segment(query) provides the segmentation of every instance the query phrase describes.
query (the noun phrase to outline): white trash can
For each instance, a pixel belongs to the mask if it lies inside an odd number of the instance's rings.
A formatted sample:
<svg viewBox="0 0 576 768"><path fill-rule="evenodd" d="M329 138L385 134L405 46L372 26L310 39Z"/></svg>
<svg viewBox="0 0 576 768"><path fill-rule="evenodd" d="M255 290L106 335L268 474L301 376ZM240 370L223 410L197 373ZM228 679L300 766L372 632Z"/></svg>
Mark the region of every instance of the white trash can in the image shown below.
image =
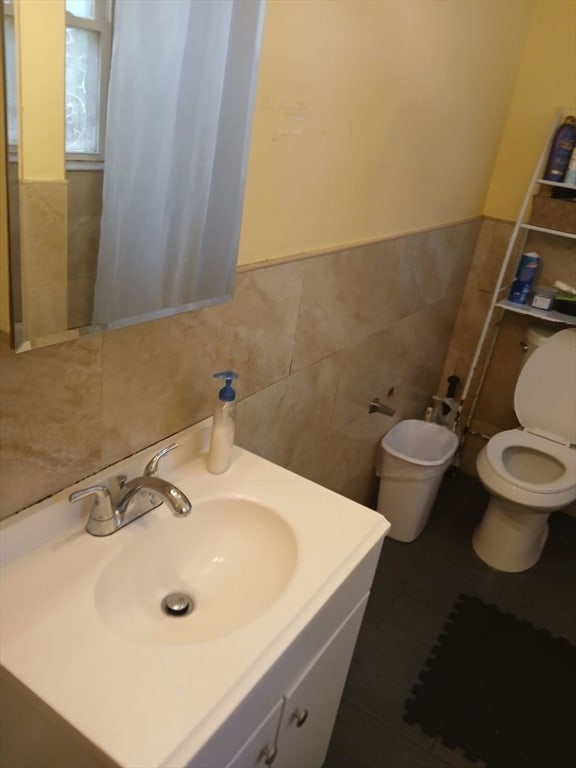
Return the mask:
<svg viewBox="0 0 576 768"><path fill-rule="evenodd" d="M377 465L377 474L380 478L377 510L384 515L391 524L390 537L398 541L413 542L425 527L443 475L450 464L458 445L458 439L454 432L442 425L415 419L400 421L382 438Z"/></svg>

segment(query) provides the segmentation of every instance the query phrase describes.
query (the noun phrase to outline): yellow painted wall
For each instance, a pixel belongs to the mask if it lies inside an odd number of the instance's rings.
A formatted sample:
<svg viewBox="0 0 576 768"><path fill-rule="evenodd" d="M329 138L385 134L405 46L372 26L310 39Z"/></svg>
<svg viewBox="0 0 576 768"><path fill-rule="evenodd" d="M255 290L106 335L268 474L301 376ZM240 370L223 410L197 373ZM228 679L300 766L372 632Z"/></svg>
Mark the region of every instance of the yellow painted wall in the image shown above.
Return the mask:
<svg viewBox="0 0 576 768"><path fill-rule="evenodd" d="M534 4L533 0L269 0L267 6L241 238L240 263L253 263L436 226L481 215Z"/></svg>
<svg viewBox="0 0 576 768"><path fill-rule="evenodd" d="M485 206L485 215L511 220L516 218L542 147L551 128L556 110L563 106L573 115L576 108L576 0L537 0L520 65L517 85L511 103Z"/></svg>
<svg viewBox="0 0 576 768"><path fill-rule="evenodd" d="M507 123L505 136L516 137L515 125L522 121L518 106L533 112L532 100L549 92L548 84L532 85L531 69L535 69L534 50L550 72L560 57L570 57L568 16L574 13L574 0L268 0L266 13L239 260L241 264L285 257L445 224L482 214L503 126L514 94L513 111ZM485 211L491 215L504 215L500 197L511 197L510 176L499 159ZM35 142L30 146L44 148L22 172L30 178L62 178L60 167L53 167L45 152L46 142ZM29 0L21 5L33 9L36 22L45 7L63 4L61 0ZM35 123L42 130L47 130L48 107L41 107L43 118ZM519 61L523 66L518 87L514 91ZM511 160L504 141L500 157ZM558 69L566 74L568 64Z"/></svg>
<svg viewBox="0 0 576 768"><path fill-rule="evenodd" d="M23 44L18 47L18 65L21 76L18 81L19 112L27 116L19 125L20 138L19 175L21 179L41 181L63 180L65 176L64 161L65 153L65 98L64 94L65 70L65 0L26 0L15 4L17 32Z"/></svg>

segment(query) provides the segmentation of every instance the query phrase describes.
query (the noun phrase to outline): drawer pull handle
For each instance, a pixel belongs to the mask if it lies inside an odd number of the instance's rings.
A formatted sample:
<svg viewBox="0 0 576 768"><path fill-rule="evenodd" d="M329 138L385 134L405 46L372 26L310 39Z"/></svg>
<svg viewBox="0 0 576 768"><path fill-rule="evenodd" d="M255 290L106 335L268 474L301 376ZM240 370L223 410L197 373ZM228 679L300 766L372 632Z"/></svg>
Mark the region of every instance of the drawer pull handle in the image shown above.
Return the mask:
<svg viewBox="0 0 576 768"><path fill-rule="evenodd" d="M270 746L266 745L268 746L263 747L258 758L259 763L261 761L267 766L271 766L276 758L278 752L277 745Z"/></svg>
<svg viewBox="0 0 576 768"><path fill-rule="evenodd" d="M297 709L292 713L291 720L296 721L296 726L299 728L303 726L307 719L309 714L307 709Z"/></svg>

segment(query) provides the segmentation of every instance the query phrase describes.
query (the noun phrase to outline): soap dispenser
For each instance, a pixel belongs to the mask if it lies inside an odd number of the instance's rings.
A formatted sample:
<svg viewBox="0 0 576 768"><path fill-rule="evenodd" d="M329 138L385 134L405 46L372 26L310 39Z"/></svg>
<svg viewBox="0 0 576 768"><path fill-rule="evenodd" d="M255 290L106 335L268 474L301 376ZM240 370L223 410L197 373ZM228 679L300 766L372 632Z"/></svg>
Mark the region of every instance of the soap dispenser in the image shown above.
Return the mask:
<svg viewBox="0 0 576 768"><path fill-rule="evenodd" d="M213 374L213 378L225 379L225 386L220 389L217 404L214 412L210 442L207 459L207 468L209 472L216 474L224 473L229 467L231 463L235 431L236 393L232 386L232 381L238 378L238 374L232 371L224 371Z"/></svg>

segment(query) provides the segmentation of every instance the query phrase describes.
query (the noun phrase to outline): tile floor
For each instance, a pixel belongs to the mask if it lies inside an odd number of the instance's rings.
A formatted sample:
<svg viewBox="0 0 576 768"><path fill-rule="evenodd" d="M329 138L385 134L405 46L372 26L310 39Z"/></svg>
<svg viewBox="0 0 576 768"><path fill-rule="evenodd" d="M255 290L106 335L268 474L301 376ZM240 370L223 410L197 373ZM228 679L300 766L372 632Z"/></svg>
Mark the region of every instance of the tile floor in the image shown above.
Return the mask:
<svg viewBox="0 0 576 768"><path fill-rule="evenodd" d="M461 592L477 596L576 644L576 519L561 514L551 515L549 539L541 559L532 569L520 574L506 574L492 570L475 555L471 546L472 532L480 519L487 500L484 490L476 479L450 470L444 479L427 527L415 542L406 544L386 538L362 629L358 641L324 768L463 768L483 765L469 760L459 751L446 748L443 744L403 721L403 705L448 617L452 606Z"/></svg>

